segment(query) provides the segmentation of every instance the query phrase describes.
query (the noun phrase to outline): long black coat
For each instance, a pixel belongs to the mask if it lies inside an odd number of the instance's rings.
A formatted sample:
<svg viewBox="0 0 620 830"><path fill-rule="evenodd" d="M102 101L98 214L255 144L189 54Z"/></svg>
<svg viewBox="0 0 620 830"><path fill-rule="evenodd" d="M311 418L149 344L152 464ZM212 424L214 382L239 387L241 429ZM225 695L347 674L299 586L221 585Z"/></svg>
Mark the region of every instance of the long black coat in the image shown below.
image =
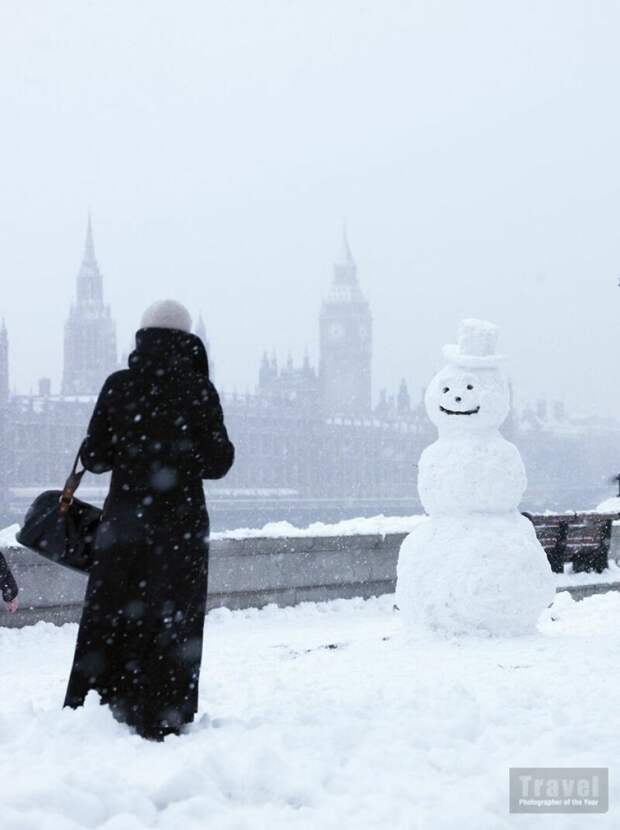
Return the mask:
<svg viewBox="0 0 620 830"><path fill-rule="evenodd" d="M81 705L90 689L96 690L118 718L134 726L145 737L160 738L192 720L196 711L207 587L209 523L201 480L223 477L233 464L234 450L225 428L218 394L209 379L206 351L199 337L171 329L149 328L137 331L136 349L129 358L129 369L116 372L106 380L95 407L80 455L85 468L97 474L112 470L111 486L95 541L95 563L90 574L65 704L74 708Z"/></svg>

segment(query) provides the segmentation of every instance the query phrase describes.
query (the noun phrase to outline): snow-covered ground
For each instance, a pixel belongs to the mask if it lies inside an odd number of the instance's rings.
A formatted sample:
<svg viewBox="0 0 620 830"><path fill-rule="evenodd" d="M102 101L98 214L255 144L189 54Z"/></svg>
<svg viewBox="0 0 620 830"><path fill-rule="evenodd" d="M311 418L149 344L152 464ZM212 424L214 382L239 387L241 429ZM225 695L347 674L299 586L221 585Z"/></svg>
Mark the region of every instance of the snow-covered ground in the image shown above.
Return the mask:
<svg viewBox="0 0 620 830"><path fill-rule="evenodd" d="M209 613L201 688L201 718L182 738L170 737L161 745L144 742L119 723L92 696L83 711L60 711L76 630L74 624L60 628L41 623L21 630L0 628L0 659L3 671L0 714L0 826L4 830L141 830L146 827L173 830L324 830L384 830L501 830L505 828L617 828L620 824L620 775L617 767L620 724L620 593L610 593L575 603L564 591L541 622L539 635L515 639L434 641L420 634L405 635L391 596L369 601L356 600L236 612L221 610ZM510 816L507 811L509 766L610 766L610 813L603 816Z"/></svg>

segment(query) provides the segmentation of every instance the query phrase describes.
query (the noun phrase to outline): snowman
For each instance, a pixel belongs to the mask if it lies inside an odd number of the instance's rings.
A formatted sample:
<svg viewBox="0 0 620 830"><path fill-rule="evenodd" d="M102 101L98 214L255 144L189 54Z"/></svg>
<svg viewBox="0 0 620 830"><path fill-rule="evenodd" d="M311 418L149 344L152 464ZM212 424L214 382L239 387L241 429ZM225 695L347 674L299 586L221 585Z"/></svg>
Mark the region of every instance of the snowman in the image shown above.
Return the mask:
<svg viewBox="0 0 620 830"><path fill-rule="evenodd" d="M485 321L467 319L460 324L458 344L443 347L447 365L431 380L424 399L428 415L438 430L438 440L423 451L419 464L418 490L428 517L404 540L398 559L396 601L405 622L420 624L446 635L516 635L534 631L539 614L554 600L554 580L543 548L538 542L532 524L517 510L528 481L519 451L498 432L510 409L509 385L501 368L504 359L497 352L498 327Z"/></svg>

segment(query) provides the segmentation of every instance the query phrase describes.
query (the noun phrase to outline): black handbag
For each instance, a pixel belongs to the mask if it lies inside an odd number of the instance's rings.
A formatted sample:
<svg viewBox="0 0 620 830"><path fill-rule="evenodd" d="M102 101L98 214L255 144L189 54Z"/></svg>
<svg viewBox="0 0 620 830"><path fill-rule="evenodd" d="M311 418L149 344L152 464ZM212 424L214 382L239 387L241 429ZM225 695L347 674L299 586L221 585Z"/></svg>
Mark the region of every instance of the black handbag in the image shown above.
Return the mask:
<svg viewBox="0 0 620 830"><path fill-rule="evenodd" d="M102 511L98 508L77 499L74 495L85 472L84 468L78 471L80 452L78 451L72 470L62 491L54 490L44 492L36 498L26 513L23 526L16 536L17 542L51 561L82 573L89 573L93 562L93 543L96 532L101 520Z"/></svg>

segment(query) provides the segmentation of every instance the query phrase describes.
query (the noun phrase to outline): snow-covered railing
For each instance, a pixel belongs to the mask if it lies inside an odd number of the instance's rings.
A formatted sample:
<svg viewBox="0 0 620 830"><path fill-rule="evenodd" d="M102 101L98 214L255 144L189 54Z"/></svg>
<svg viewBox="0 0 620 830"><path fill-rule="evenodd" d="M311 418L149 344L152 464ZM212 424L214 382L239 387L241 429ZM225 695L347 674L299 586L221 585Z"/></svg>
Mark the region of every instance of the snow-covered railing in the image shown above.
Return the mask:
<svg viewBox="0 0 620 830"><path fill-rule="evenodd" d="M335 598L368 597L393 591L398 553L403 538L423 517L389 519L380 517L343 522L335 525L316 524L302 530L285 523L269 524L261 530L245 529L212 535L209 571L209 608L226 606L231 609L263 606L270 603L285 606L307 601L322 601ZM20 586L20 611L14 616L0 612L0 625L22 625L42 620L61 623L79 620L86 579L16 545L15 538L17 525L0 532L0 545Z"/></svg>
<svg viewBox="0 0 620 830"><path fill-rule="evenodd" d="M283 606L312 601L379 595L394 591L398 554L403 538L425 517L416 516L403 518L380 517L346 521L333 525L315 524L302 530L285 523L270 524L259 530L245 529L212 535L211 543L208 608L225 607L232 609L263 606L272 603ZM43 620L60 623L79 620L86 578L53 564L15 544L17 526L0 532L0 545L20 585L20 611L14 616L0 610L0 625L24 625ZM557 588L573 590L584 595L606 589L609 583L620 584L620 565L610 560L610 567L604 574L557 574ZM620 560L620 527L614 527L610 559Z"/></svg>

